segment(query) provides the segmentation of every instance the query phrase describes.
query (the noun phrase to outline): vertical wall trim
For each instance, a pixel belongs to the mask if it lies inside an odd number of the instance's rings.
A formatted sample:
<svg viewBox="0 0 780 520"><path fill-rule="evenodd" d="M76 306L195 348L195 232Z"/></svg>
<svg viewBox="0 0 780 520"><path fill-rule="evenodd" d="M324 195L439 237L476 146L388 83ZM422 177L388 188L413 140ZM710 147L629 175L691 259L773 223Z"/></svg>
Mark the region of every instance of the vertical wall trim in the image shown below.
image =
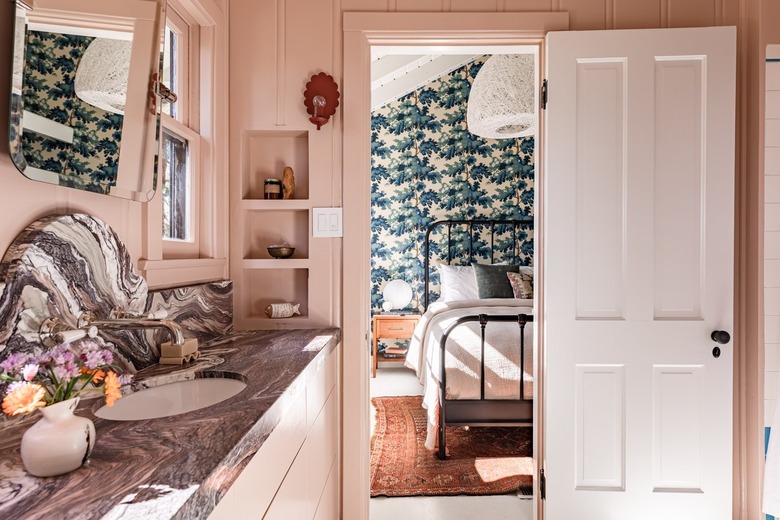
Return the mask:
<svg viewBox="0 0 780 520"><path fill-rule="evenodd" d="M388 11L393 12L397 11L397 0L388 0Z"/></svg>
<svg viewBox="0 0 780 520"><path fill-rule="evenodd" d="M286 23L286 0L276 0L276 13L277 17L276 30L277 41L276 42L276 95L277 99L276 108L276 126L284 126L286 123Z"/></svg>
<svg viewBox="0 0 780 520"><path fill-rule="evenodd" d="M605 0L605 29L615 29L615 21L616 17L615 13L616 9L616 4L615 0Z"/></svg>
<svg viewBox="0 0 780 520"><path fill-rule="evenodd" d="M452 11L451 0L443 0L442 6L442 10L445 12L450 12Z"/></svg>
<svg viewBox="0 0 780 520"><path fill-rule="evenodd" d="M662 28L666 28L670 27L670 20L671 0L663 0L660 2L661 6L661 15L660 20Z"/></svg>
<svg viewBox="0 0 780 520"><path fill-rule="evenodd" d="M497 3L497 11L500 12L505 12L506 10L506 0L498 0Z"/></svg>
<svg viewBox="0 0 780 520"><path fill-rule="evenodd" d="M715 0L715 24L719 26L724 25L725 9L725 0Z"/></svg>

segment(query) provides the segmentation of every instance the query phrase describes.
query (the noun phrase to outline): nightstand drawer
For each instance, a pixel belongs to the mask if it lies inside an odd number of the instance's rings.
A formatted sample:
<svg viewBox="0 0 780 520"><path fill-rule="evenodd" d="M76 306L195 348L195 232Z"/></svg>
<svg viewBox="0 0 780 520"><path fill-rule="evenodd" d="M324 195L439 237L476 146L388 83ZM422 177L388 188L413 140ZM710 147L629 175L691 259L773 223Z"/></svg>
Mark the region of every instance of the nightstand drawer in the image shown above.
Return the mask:
<svg viewBox="0 0 780 520"><path fill-rule="evenodd" d="M410 320L405 319L401 320L377 320L377 329L375 333L377 337L386 338L409 338L412 336L417 320Z"/></svg>

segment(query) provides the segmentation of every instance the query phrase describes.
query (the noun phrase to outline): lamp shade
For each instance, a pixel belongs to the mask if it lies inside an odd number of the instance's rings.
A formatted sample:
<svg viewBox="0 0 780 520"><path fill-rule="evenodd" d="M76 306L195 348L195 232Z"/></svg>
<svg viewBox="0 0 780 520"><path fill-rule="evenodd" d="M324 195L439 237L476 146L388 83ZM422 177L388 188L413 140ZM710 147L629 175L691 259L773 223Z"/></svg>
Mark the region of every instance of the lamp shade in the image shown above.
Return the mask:
<svg viewBox="0 0 780 520"><path fill-rule="evenodd" d="M74 85L77 97L90 104L107 111L118 114L123 114L125 106L132 45L131 41L103 38L95 38L88 46L81 59L76 73Z"/></svg>
<svg viewBox="0 0 780 520"><path fill-rule="evenodd" d="M534 66L535 56L530 54L512 55L500 55L492 55L483 65L475 78L470 91L467 108L467 125L470 132L481 137L494 138L512 138L534 135L536 117L535 110L536 104Z"/></svg>
<svg viewBox="0 0 780 520"><path fill-rule="evenodd" d="M386 284L383 290L383 297L385 302L390 302L393 309L401 309L406 307L411 302L413 294L410 284L402 280L397 279L391 281Z"/></svg>

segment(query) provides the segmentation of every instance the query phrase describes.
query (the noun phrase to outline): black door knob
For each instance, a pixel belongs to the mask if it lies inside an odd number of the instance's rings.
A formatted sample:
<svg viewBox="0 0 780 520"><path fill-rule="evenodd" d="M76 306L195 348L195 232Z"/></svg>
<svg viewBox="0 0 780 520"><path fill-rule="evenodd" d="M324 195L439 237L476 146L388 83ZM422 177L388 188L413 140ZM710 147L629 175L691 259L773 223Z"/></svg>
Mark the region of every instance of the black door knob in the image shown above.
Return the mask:
<svg viewBox="0 0 780 520"><path fill-rule="evenodd" d="M711 333L711 339L717 343L724 345L730 342L730 335L728 332L720 330L716 330Z"/></svg>

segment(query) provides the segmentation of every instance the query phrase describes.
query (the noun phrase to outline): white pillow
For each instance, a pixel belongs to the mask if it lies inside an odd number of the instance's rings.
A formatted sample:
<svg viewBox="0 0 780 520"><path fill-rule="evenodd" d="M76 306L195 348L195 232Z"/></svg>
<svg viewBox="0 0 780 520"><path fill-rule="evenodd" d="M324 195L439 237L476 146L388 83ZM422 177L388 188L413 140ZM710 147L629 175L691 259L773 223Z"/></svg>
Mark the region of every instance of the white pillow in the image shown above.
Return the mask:
<svg viewBox="0 0 780 520"><path fill-rule="evenodd" d="M439 301L453 301L479 299L477 285L474 270L471 266L452 266L444 264L439 264L438 268L440 273L441 295Z"/></svg>

